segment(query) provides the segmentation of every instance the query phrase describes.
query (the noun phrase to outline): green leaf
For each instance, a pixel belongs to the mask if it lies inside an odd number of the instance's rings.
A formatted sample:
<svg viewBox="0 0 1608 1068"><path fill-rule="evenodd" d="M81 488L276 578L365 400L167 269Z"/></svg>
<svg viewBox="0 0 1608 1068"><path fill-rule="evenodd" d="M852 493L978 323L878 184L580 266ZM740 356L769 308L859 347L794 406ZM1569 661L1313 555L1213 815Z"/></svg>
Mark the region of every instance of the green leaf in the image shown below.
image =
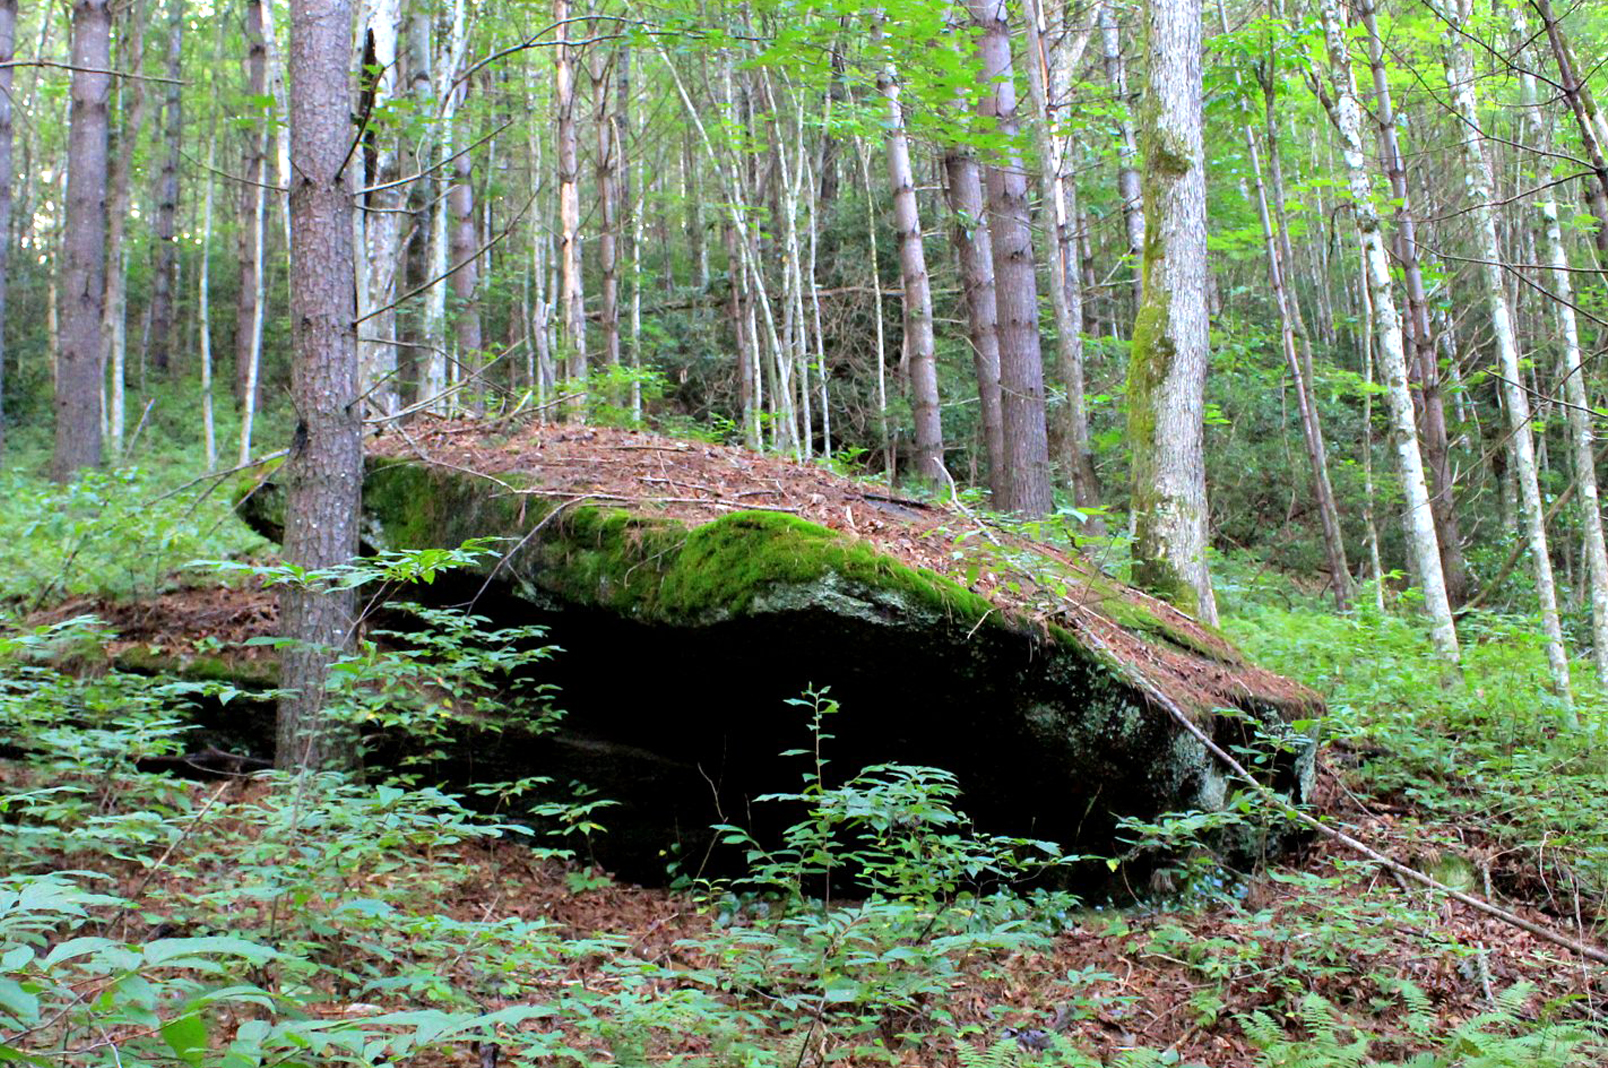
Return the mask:
<svg viewBox="0 0 1608 1068"><path fill-rule="evenodd" d="M43 961L43 965L48 968L67 960L87 955L102 949L118 945L114 940L101 937L80 937L63 942L50 952Z"/></svg>
<svg viewBox="0 0 1608 1068"><path fill-rule="evenodd" d="M160 1029L161 1036L178 1058L188 1064L199 1065L208 1047L206 1023L198 1011L191 1011L167 1022Z"/></svg>
<svg viewBox="0 0 1608 1068"><path fill-rule="evenodd" d="M39 1017L38 998L14 980L0 977L0 1008L14 1015L21 1024L27 1026L37 1022Z"/></svg>
<svg viewBox="0 0 1608 1068"><path fill-rule="evenodd" d="M146 964L157 965L172 961L182 956L222 955L242 958L253 964L259 964L274 958L278 954L275 950L241 938L223 936L163 939L145 945L144 953Z"/></svg>

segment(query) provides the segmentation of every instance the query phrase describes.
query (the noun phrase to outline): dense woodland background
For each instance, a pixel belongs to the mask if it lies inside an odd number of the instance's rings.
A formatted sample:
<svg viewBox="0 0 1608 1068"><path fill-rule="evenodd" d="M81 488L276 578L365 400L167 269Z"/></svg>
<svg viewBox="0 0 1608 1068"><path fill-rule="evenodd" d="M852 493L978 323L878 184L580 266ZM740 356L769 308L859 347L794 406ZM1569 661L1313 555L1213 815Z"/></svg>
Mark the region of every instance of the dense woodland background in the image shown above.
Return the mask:
<svg viewBox="0 0 1608 1068"><path fill-rule="evenodd" d="M1599 490L1608 296L1608 14L1593 4L1527 0L1243 0L661 3L488 0L92 0L0 6L0 583L9 635L0 641L0 806L10 872L0 878L0 1058L44 1064L496 1063L866 1063L1599 1064L1604 980L1593 953L1608 888L1603 679L1608 677L1608 573ZM1589 952L1569 953L1322 847L1262 873L1212 867L1209 836L1257 802L1138 825L1111 870L1142 853L1170 856L1169 905L1097 913L1062 891L1015 891L1020 853L959 831L946 780L810 777L793 800L812 814L783 852L756 851L749 881L629 892L586 863L588 835L607 832L606 798L536 813L562 835L536 869L494 845L502 833L417 772L365 780L306 733L326 714L418 731L417 694L433 684L472 704L541 659L498 660L484 621L418 624L441 640L400 650L352 633L355 588L420 580L469 560L455 550L329 575L355 551L358 439L439 417L509 428L532 422L640 427L813 461L1080 550L1110 573L1168 598L1330 699L1318 813L1445 884L1500 900ZM283 650L279 777L214 795L152 765L186 751L178 708L245 693L241 679L177 674L159 657L130 672L129 647L208 656L262 634L230 621L243 606L302 642ZM281 557L229 514L230 491L288 455L292 515ZM862 837L849 858L878 893L853 906L810 896L834 828ZM527 787L500 782L480 792L511 812ZM505 895L546 902L544 915L499 912Z"/></svg>

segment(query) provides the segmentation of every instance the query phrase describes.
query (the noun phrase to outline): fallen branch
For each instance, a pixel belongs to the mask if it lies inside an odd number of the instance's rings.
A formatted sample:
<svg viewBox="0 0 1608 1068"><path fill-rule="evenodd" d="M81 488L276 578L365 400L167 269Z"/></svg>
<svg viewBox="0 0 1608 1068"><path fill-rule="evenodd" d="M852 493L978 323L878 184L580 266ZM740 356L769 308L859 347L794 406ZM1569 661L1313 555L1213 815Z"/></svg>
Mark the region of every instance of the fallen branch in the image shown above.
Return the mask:
<svg viewBox="0 0 1608 1068"><path fill-rule="evenodd" d="M1608 965L1608 953L1533 922L1490 902L1448 886L1421 871L1399 862L1340 830L1329 827L1315 817L1303 811L1254 778L1235 758L1216 743L1169 697L1136 668L1116 657L1114 652L1096 636L1085 629L1082 636L1113 658L1123 672L1148 698L1165 711L1185 730L1254 791L1290 818L1377 864L1396 875L1434 890L1483 913L1598 964Z"/></svg>

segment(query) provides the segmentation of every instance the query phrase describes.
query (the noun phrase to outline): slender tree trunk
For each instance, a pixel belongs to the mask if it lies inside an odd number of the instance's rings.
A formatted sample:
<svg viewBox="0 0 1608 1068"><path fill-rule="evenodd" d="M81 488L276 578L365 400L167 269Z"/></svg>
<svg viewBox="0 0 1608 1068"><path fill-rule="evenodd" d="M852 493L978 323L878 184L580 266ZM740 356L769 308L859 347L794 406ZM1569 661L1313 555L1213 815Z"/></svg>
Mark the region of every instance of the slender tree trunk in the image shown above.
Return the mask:
<svg viewBox="0 0 1608 1068"><path fill-rule="evenodd" d="M1349 606L1351 583L1340 520L1328 472L1327 457L1318 411L1311 394L1310 359L1304 362L1299 351L1291 310L1293 299L1286 282L1289 260L1283 257L1266 194L1255 127L1248 123L1242 128L1268 265L1269 280L1279 321L1281 346L1294 386L1305 448L1312 476L1314 501L1318 509L1337 607L1344 612ZM1223 33L1230 32L1222 0L1216 2ZM1236 86L1242 82L1236 70Z"/></svg>
<svg viewBox="0 0 1608 1068"><path fill-rule="evenodd" d="M916 471L920 477L942 486L946 478L944 463L931 294L911 160L904 125L899 86L890 58L884 56L877 72L877 86L888 105L885 146L893 197L894 220L903 288L903 320L910 374L912 411L914 418ZM873 49L880 53L883 36L881 14L873 16Z"/></svg>
<svg viewBox="0 0 1608 1068"><path fill-rule="evenodd" d="M118 89L123 105L123 123L117 139L117 152L112 161L109 185L106 292L102 312L103 358L109 367L108 435L113 456L122 454L125 417L125 390L127 255L124 244L130 205L131 172L144 120L145 102L143 78L124 79ZM141 73L146 6L143 1L128 9L119 44L121 67L137 76Z"/></svg>
<svg viewBox="0 0 1608 1068"><path fill-rule="evenodd" d="M178 258L176 227L179 193L179 168L183 135L182 86L182 48L184 21L184 0L165 0L169 19L165 75L172 81L167 85L163 126L164 152L156 190L155 253L150 312L150 365L160 373L169 371L174 337L174 304Z"/></svg>
<svg viewBox="0 0 1608 1068"><path fill-rule="evenodd" d="M6 296L9 278L9 256L12 208L12 189L13 109L12 105L13 69L10 65L14 57L17 8L16 0L0 0L0 457L4 454L5 430L3 413L4 385L4 370L7 353L4 342L4 325L6 321Z"/></svg>
<svg viewBox="0 0 1608 1068"><path fill-rule="evenodd" d="M214 120L209 135L203 209L201 263L198 271L197 292L197 328L201 378L201 402L203 425L203 444L205 462L208 472L217 468L217 448L213 400L213 365L211 343L210 291L210 256L213 227L216 151L216 124Z"/></svg>
<svg viewBox="0 0 1608 1068"><path fill-rule="evenodd" d="M1440 5L1447 28L1444 38L1447 84L1453 109L1461 124L1465 171L1479 270L1493 330L1511 431L1511 447L1530 548L1552 682L1572 725L1574 721L1568 661L1559 617L1531 430L1531 411L1525 389L1512 306L1507 293L1492 201L1495 197L1491 168L1479 130L1473 64L1463 41L1468 11L1459 0Z"/></svg>
<svg viewBox="0 0 1608 1068"><path fill-rule="evenodd" d="M1359 259L1361 269L1358 279L1358 287L1361 328L1359 338L1366 390L1363 396L1363 437L1362 460L1364 483L1363 517L1367 542L1376 610L1382 614L1385 610L1384 583L1374 505L1372 387L1374 383L1374 320L1369 292L1368 266Z"/></svg>
<svg viewBox="0 0 1608 1068"><path fill-rule="evenodd" d="M1202 139L1201 18L1194 0L1148 0L1146 46L1149 87L1140 115L1145 223L1142 300L1133 331L1128 379L1128 430L1133 476L1132 508L1135 516L1134 579L1139 584L1211 624L1218 620L1207 560L1208 518L1204 463L1204 393L1209 361L1204 153Z"/></svg>
<svg viewBox="0 0 1608 1068"><path fill-rule="evenodd" d="M1139 272L1145 235L1145 222L1139 164L1139 154L1131 110L1131 102L1120 32L1113 5L1103 1L1099 6L1097 15L1102 41L1104 71L1117 108L1118 192L1123 218L1128 256L1133 266L1133 290L1136 307L1142 296L1142 278Z"/></svg>
<svg viewBox="0 0 1608 1068"><path fill-rule="evenodd" d="M1454 493L1449 439L1434 333L1430 319L1404 157L1399 146L1398 127L1373 0L1359 0L1360 17L1367 33L1377 121L1384 164L1396 206L1396 257L1403 274L1407 300L1405 335L1411 346L1410 365L1417 370L1424 454L1432 492L1431 502L1449 600L1454 609L1465 603L1469 595L1469 574L1464 555Z"/></svg>
<svg viewBox="0 0 1608 1068"><path fill-rule="evenodd" d="M108 132L111 77L106 73L110 68L111 16L107 0L76 0L72 10L71 97L61 291L60 346L56 367L55 402L56 421L52 476L65 483L81 468L100 464L102 451L101 406L102 363L101 326L104 292Z"/></svg>
<svg viewBox="0 0 1608 1068"><path fill-rule="evenodd" d="M1604 122L1594 96L1553 13L1550 0L1530 0L1541 18L1559 70L1561 91L1576 119L1578 131L1595 181L1586 186L1586 200L1598 223L1595 238L1599 251L1608 256L1608 150L1603 143L1608 134L1608 122Z"/></svg>
<svg viewBox="0 0 1608 1068"><path fill-rule="evenodd" d="M238 405L244 409L248 384L253 377L252 364L259 359L261 317L259 310L265 287L261 279L267 193L264 187L268 110L255 102L267 95L266 47L262 14L263 0L246 0L244 25L247 54L245 66L247 92L255 99L249 109L255 123L245 130L240 197L241 224L238 247L239 282L236 315L233 391Z"/></svg>
<svg viewBox="0 0 1608 1068"><path fill-rule="evenodd" d="M365 292L361 294L368 318L360 328L361 384L369 411L380 416L394 415L401 405L396 380L399 364L397 348L398 318L395 310L384 310L396 300L399 276L404 263L400 246L403 199L402 187L391 185L401 178L396 139L383 118L398 96L399 33L402 23L401 0L366 0L359 24L365 26L372 66L365 78L370 110L364 178L372 188L360 194Z"/></svg>
<svg viewBox="0 0 1608 1068"><path fill-rule="evenodd" d="M1010 476L1003 508L1032 518L1048 514L1053 506L1051 488L1037 301L1037 283L1025 167L1014 148L1008 148L998 166L989 166L985 182L996 286L1004 451ZM985 87L980 114L1005 143L1014 145L1019 130L1006 5L1003 0L967 0L967 6L982 31L978 44Z"/></svg>
<svg viewBox="0 0 1608 1068"><path fill-rule="evenodd" d="M570 403L570 415L578 420L585 407L580 388L588 370L580 237L578 137L575 122L575 71L566 21L571 8L570 0L554 0L555 44L555 97L560 228L559 254L560 280L560 316L567 355L566 372L573 398Z"/></svg>
<svg viewBox="0 0 1608 1068"><path fill-rule="evenodd" d="M450 264L456 269L451 280L454 299L454 329L457 366L463 380L469 381L466 400L471 410L481 414L485 409L486 384L483 378L485 362L481 314L478 296L481 269L477 252L480 240L476 217L471 152L462 152L454 161L452 167L453 178L448 200L452 223L450 246Z"/></svg>
<svg viewBox="0 0 1608 1068"><path fill-rule="evenodd" d="M593 93L593 121L595 140L594 177L597 197L600 318L603 363L612 368L619 366L621 353L618 270L618 200L615 187L616 147L610 109L610 67L608 51L594 45L588 54L589 75Z"/></svg>
<svg viewBox="0 0 1608 1068"><path fill-rule="evenodd" d="M1416 428L1401 326L1392 289L1391 267L1385 248L1362 141L1362 112L1357 100L1347 36L1341 20L1337 0L1321 0L1321 12L1334 96L1323 93L1340 138L1355 221L1360 235L1374 330L1391 415L1391 433L1405 500L1404 527L1409 549L1422 586L1436 650L1447 663L1456 664L1459 658L1458 641L1447 595Z"/></svg>
<svg viewBox="0 0 1608 1068"><path fill-rule="evenodd" d="M1075 177L1070 174L1069 139L1057 131L1057 102L1066 98L1071 68L1076 66L1089 38L1089 30L1063 42L1053 57L1049 49L1045 0L1032 0L1026 13L1028 83L1037 119L1033 125L1040 167L1041 198L1047 206L1052 229L1048 236L1051 302L1057 328L1058 373L1067 395L1058 426L1059 463L1079 509L1097 508L1100 494L1090 441L1084 378L1084 305L1073 221L1079 216ZM1089 533L1103 534L1103 522L1091 517Z"/></svg>
<svg viewBox="0 0 1608 1068"><path fill-rule="evenodd" d="M356 336L350 182L346 170L351 136L348 85L352 19L350 0L291 0L290 73L291 199L294 272L292 276L292 397L299 421L284 472L287 494L283 554L286 564L311 570L343 564L356 554L362 471L361 420ZM283 651L276 762L283 769L318 768L350 757L334 728L323 716L325 686L332 658L351 641L355 605L352 591L317 583L286 585L280 601L284 635L295 643Z"/></svg>

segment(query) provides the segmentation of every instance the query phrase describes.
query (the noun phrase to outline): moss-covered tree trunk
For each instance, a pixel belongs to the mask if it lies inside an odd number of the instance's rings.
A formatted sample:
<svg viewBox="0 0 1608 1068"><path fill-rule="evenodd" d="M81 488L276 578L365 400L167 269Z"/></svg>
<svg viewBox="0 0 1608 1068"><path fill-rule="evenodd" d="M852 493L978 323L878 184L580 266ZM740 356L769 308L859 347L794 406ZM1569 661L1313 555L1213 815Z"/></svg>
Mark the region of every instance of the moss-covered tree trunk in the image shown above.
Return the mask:
<svg viewBox="0 0 1608 1068"><path fill-rule="evenodd" d="M1145 221L1143 295L1133 331L1128 381L1128 429L1133 473L1134 575L1136 583L1206 621L1216 623L1216 608L1206 558L1208 516L1204 464L1204 392L1209 356L1204 155L1202 137L1201 13L1194 0L1150 0L1146 8L1146 51L1149 87L1139 118Z"/></svg>

